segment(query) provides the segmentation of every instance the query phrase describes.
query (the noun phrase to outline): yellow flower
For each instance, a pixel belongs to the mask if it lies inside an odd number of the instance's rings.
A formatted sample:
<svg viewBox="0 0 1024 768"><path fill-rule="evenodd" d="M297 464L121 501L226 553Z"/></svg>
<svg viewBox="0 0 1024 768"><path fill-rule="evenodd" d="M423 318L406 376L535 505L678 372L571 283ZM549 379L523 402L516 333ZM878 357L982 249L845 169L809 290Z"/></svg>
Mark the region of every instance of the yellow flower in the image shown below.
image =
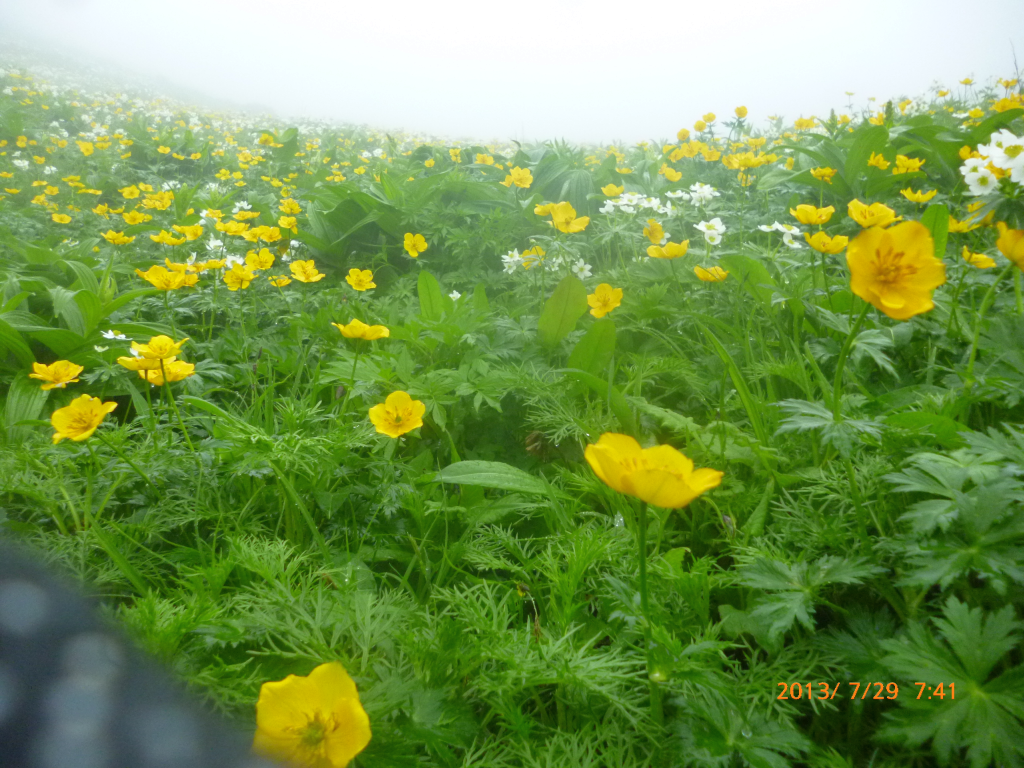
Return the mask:
<svg viewBox="0 0 1024 768"><path fill-rule="evenodd" d="M660 244L665 235L662 225L654 219L648 219L647 224L649 225L643 229L643 233L650 241L656 245Z"/></svg>
<svg viewBox="0 0 1024 768"><path fill-rule="evenodd" d="M29 378L38 379L48 383L41 384L41 389L45 391L57 388L64 388L67 383L79 382L79 375L85 368L66 360L60 360L48 365L33 362L33 373L28 374Z"/></svg>
<svg viewBox="0 0 1024 768"><path fill-rule="evenodd" d="M363 291L377 287L373 280L373 273L369 270L360 270L352 267L345 279L354 290Z"/></svg>
<svg viewBox="0 0 1024 768"><path fill-rule="evenodd" d="M734 111L736 116L741 119L746 117L748 113L747 107L743 106L737 106Z"/></svg>
<svg viewBox="0 0 1024 768"><path fill-rule="evenodd" d="M528 188L532 185L533 181L532 173L529 169L525 169L515 166L509 172L504 181L499 182L507 187L514 185L519 188Z"/></svg>
<svg viewBox="0 0 1024 768"><path fill-rule="evenodd" d="M90 156L94 151L94 146L91 142L77 141L76 142L81 152L85 156Z"/></svg>
<svg viewBox="0 0 1024 768"><path fill-rule="evenodd" d="M171 271L160 265L153 265L145 273L138 269L135 270L136 274L152 284L155 288L166 291L169 290L175 290L185 285L185 275L179 272Z"/></svg>
<svg viewBox="0 0 1024 768"><path fill-rule="evenodd" d="M896 221L900 221L902 217L895 217L895 211L881 203L865 204L854 198L848 205L848 215L853 219L863 228L874 226L885 228Z"/></svg>
<svg viewBox="0 0 1024 768"><path fill-rule="evenodd" d="M946 281L944 264L935 258L933 240L927 228L918 222L906 222L887 229L873 227L862 231L849 245L846 258L851 274L850 290L895 320L903 320L931 310L934 306L931 296L932 291Z"/></svg>
<svg viewBox="0 0 1024 768"><path fill-rule="evenodd" d="M375 405L369 409L369 416L377 431L390 437L395 438L412 430L422 426L422 417L426 410L423 402L412 399L405 391L397 391L390 394L386 399L385 403Z"/></svg>
<svg viewBox="0 0 1024 768"><path fill-rule="evenodd" d="M266 279L274 286L280 288L286 286L292 282L291 278L285 275L280 275L276 276L270 276Z"/></svg>
<svg viewBox="0 0 1024 768"><path fill-rule="evenodd" d="M705 131L707 129L707 125L705 121L701 120L697 120L694 124L694 130L701 132Z"/></svg>
<svg viewBox="0 0 1024 768"><path fill-rule="evenodd" d="M812 236L807 233L804 234L806 242L815 250L822 253L832 254L836 254L843 250L848 244L848 237L840 236L830 237L820 230Z"/></svg>
<svg viewBox="0 0 1024 768"><path fill-rule="evenodd" d="M896 160L896 165L893 169L892 174L897 175L909 172L915 172L920 170L921 166L925 163L924 159L909 158L903 155L897 155Z"/></svg>
<svg viewBox="0 0 1024 768"><path fill-rule="evenodd" d="M811 169L810 173L813 177L819 180L824 181L829 184L832 184L832 178L836 175L837 171L829 167L818 167Z"/></svg>
<svg viewBox="0 0 1024 768"><path fill-rule="evenodd" d="M980 227L981 223L976 221L973 217L961 221L950 216L948 228L948 231L952 233L964 233L972 231Z"/></svg>
<svg viewBox="0 0 1024 768"><path fill-rule="evenodd" d="M318 272L315 265L314 260L300 260L294 261L289 265L293 278L304 283L316 282L324 278L326 274Z"/></svg>
<svg viewBox="0 0 1024 768"><path fill-rule="evenodd" d="M620 288L612 288L610 284L602 283L597 286L594 293L587 296L588 305L591 307L590 314L597 318L601 318L616 308L621 305L621 301L624 291Z"/></svg>
<svg viewBox="0 0 1024 768"><path fill-rule="evenodd" d="M68 406L55 410L51 417L51 424L56 431L52 438L54 445L66 438L79 442L87 439L94 433L106 415L113 411L117 406L117 402L109 402L103 403L100 399L84 394L70 402Z"/></svg>
<svg viewBox="0 0 1024 768"><path fill-rule="evenodd" d="M163 146L159 146L157 149L158 152L162 154L167 154L171 151L169 147Z"/></svg>
<svg viewBox="0 0 1024 768"><path fill-rule="evenodd" d="M289 675L282 681L263 683L257 703L257 726L252 749L269 758L304 768L343 768L366 747L372 737L369 719L361 704L355 684L342 665L337 661L319 665L306 677Z"/></svg>
<svg viewBox="0 0 1024 768"><path fill-rule="evenodd" d="M535 212L541 208L547 208L543 215L551 215L554 227L563 233L577 233L583 231L589 223L590 217L577 218L575 210L568 201L546 206L538 206Z"/></svg>
<svg viewBox="0 0 1024 768"><path fill-rule="evenodd" d="M158 235L150 235L150 239L155 242L172 246L180 245L185 243L187 239L186 237L176 238L170 233L162 229Z"/></svg>
<svg viewBox="0 0 1024 768"><path fill-rule="evenodd" d="M812 205L805 204L801 204L794 209L790 208L790 213L801 223L807 225L820 225L828 222L835 210L833 206L829 206L824 208L818 208Z"/></svg>
<svg viewBox="0 0 1024 768"><path fill-rule="evenodd" d="M242 232L242 236L245 240L255 243L259 241L263 241L269 243L278 242L281 238L280 228L262 225Z"/></svg>
<svg viewBox="0 0 1024 768"><path fill-rule="evenodd" d="M1019 269L1024 270L1024 230L1009 229L1005 222L998 222L997 226L999 233L999 237L996 244L1000 252L1009 260L1016 264Z"/></svg>
<svg viewBox="0 0 1024 768"><path fill-rule="evenodd" d="M624 191L624 186L622 185L617 186L612 183L610 183L600 189L602 193L609 197L621 195Z"/></svg>
<svg viewBox="0 0 1024 768"><path fill-rule="evenodd" d="M461 149L457 148L449 149L449 154L452 161L456 163L462 163L461 154Z"/></svg>
<svg viewBox="0 0 1024 768"><path fill-rule="evenodd" d="M196 365L178 360L171 359L163 362L162 368L158 366L153 368L139 368L138 373L140 378L155 386L163 386L165 382L164 375L165 373L167 384L180 381L194 374Z"/></svg>
<svg viewBox="0 0 1024 768"><path fill-rule="evenodd" d="M595 444L589 444L585 450L585 458L597 476L612 489L659 507L674 509L685 507L697 497L720 484L723 472L707 468L694 469L693 461L670 445L659 445L644 450L635 439L627 435L605 432Z"/></svg>
<svg viewBox="0 0 1024 768"><path fill-rule="evenodd" d="M348 325L343 325L336 323L332 323L341 333L346 338L372 340L390 337L390 331L386 326L376 325L370 326L357 319L352 319Z"/></svg>
<svg viewBox="0 0 1024 768"><path fill-rule="evenodd" d="M962 258L970 265L980 269L984 269L991 268L996 266L996 262L992 259L984 254L974 253L965 245L962 250Z"/></svg>
<svg viewBox="0 0 1024 768"><path fill-rule="evenodd" d="M65 214L58 214L54 213L56 214L52 214L51 218L55 223L64 224L70 223L72 221L71 217Z"/></svg>
<svg viewBox="0 0 1024 768"><path fill-rule="evenodd" d="M223 276L223 280L230 291L236 291L240 289L247 289L252 281L256 276L252 270L236 262L230 270L226 271Z"/></svg>
<svg viewBox="0 0 1024 768"><path fill-rule="evenodd" d="M426 250L428 246L422 234L406 233L404 237L404 247L408 254L413 258L417 258L419 254Z"/></svg>
<svg viewBox="0 0 1024 768"><path fill-rule="evenodd" d="M296 215L302 212L301 208L293 198L287 198L282 200L279 206L279 210L288 215Z"/></svg>
<svg viewBox="0 0 1024 768"><path fill-rule="evenodd" d="M425 167L430 168L434 166L436 161L432 158L428 158L424 163Z"/></svg>
<svg viewBox="0 0 1024 768"><path fill-rule="evenodd" d="M112 230L108 230L106 233L102 233L102 237L110 243L116 245L120 245L129 244L134 241L135 237L126 235L120 232L116 232Z"/></svg>
<svg viewBox="0 0 1024 768"><path fill-rule="evenodd" d="M927 203L937 194L937 190L925 191L917 192L908 187L907 189L901 190L901 194L907 199L916 203Z"/></svg>
<svg viewBox="0 0 1024 768"><path fill-rule="evenodd" d="M274 255L266 248L262 248L258 253L254 250L248 251L245 260L246 266L252 270L268 270L273 266L275 259Z"/></svg>
<svg viewBox="0 0 1024 768"><path fill-rule="evenodd" d="M184 235L187 241L191 242L201 237L203 233L203 229L202 225L197 224L189 226L181 225L173 225L172 229L180 234Z"/></svg>
<svg viewBox="0 0 1024 768"><path fill-rule="evenodd" d="M698 266L694 268L695 275L702 281L707 282L720 282L725 280L730 272L724 270L720 267L714 266L707 270Z"/></svg>
<svg viewBox="0 0 1024 768"><path fill-rule="evenodd" d="M814 128L816 124L816 120L814 116L807 118L799 118L794 121L794 128L797 130L810 130Z"/></svg>
<svg viewBox="0 0 1024 768"><path fill-rule="evenodd" d="M297 221L295 217L289 216L281 216L277 222L279 227L284 229L288 229L295 231L297 227Z"/></svg>
<svg viewBox="0 0 1024 768"><path fill-rule="evenodd" d="M716 116L712 111L702 116L703 121L707 123L711 123L716 120Z"/></svg>
<svg viewBox="0 0 1024 768"><path fill-rule="evenodd" d="M970 85L974 82L972 78L966 78L958 82L964 85Z"/></svg>
<svg viewBox="0 0 1024 768"><path fill-rule="evenodd" d="M121 214L126 224L130 225L134 225L147 222L152 219L153 215L137 211L132 211Z"/></svg>
<svg viewBox="0 0 1024 768"><path fill-rule="evenodd" d="M659 172L659 174L664 175L666 179L671 182L676 182L680 180L682 176L681 172L678 171L671 167L667 163L663 163Z"/></svg>
<svg viewBox="0 0 1024 768"><path fill-rule="evenodd" d="M176 342L168 336L160 335L151 338L147 344L141 345L136 342L132 341L132 349L143 358L149 360L172 360L181 352L181 347L189 338Z"/></svg>
<svg viewBox="0 0 1024 768"><path fill-rule="evenodd" d="M690 133L688 129L682 128L677 133L677 140L681 142L688 141Z"/></svg>
<svg viewBox="0 0 1024 768"><path fill-rule="evenodd" d="M652 245L647 248L647 253L650 258L672 259L682 257L688 252L689 240L685 240L679 243L668 242L664 246Z"/></svg>
<svg viewBox="0 0 1024 768"><path fill-rule="evenodd" d="M872 166L884 170L888 168L890 164L890 162L886 160L883 155L872 152L870 158L867 163L868 166Z"/></svg>

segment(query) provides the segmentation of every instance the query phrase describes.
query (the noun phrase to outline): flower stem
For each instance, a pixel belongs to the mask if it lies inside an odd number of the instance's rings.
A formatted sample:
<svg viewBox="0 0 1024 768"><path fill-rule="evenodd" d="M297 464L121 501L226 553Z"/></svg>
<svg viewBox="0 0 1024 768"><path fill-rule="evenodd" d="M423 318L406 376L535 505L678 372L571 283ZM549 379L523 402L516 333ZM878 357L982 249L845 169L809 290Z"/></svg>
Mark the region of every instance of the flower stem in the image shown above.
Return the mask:
<svg viewBox="0 0 1024 768"><path fill-rule="evenodd" d="M973 371L977 355L978 344L982 325L986 313L994 299L996 287L1016 265L1011 261L997 277L984 296L977 315L967 367L964 378L965 396L967 402L962 414L962 423L966 425L970 407L969 398L975 382Z"/></svg>
<svg viewBox="0 0 1024 768"><path fill-rule="evenodd" d="M841 421L841 393L845 363L853 342L861 327L871 304L865 303L861 312L850 331L840 352L837 364L833 393L833 413L834 421Z"/></svg>
<svg viewBox="0 0 1024 768"><path fill-rule="evenodd" d="M663 722L661 691L657 683L651 677L654 671L647 578L647 502L642 501L637 521L637 530L639 565L641 609L643 616L643 629L647 669L652 715L656 724L660 726Z"/></svg>
<svg viewBox="0 0 1024 768"><path fill-rule="evenodd" d="M160 490L145 473L118 448L108 441L98 430L95 434L104 444L112 450L124 461L143 479L152 487L158 491Z"/></svg>
<svg viewBox="0 0 1024 768"><path fill-rule="evenodd" d="M164 390L170 404L177 418L186 441L192 453L196 453L193 445L178 408L174 397L168 382L163 359L161 359L160 364L163 381Z"/></svg>
<svg viewBox="0 0 1024 768"><path fill-rule="evenodd" d="M169 299L169 291L165 290L163 294L165 308L172 331L172 335L176 340L177 334L173 314L170 308Z"/></svg>
<svg viewBox="0 0 1024 768"><path fill-rule="evenodd" d="M355 354L353 360L353 364L350 379L350 384L346 391L339 417L343 417L346 412L347 406L352 390L354 387L356 370L359 353L359 347L357 342Z"/></svg>

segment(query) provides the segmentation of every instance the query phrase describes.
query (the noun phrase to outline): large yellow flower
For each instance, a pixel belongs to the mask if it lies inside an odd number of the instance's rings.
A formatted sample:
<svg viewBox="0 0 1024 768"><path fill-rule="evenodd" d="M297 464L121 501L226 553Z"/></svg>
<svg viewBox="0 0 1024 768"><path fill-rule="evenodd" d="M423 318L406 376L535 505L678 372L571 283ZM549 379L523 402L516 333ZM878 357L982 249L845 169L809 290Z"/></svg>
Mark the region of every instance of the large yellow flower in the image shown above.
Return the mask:
<svg viewBox="0 0 1024 768"><path fill-rule="evenodd" d="M44 391L56 388L64 388L67 383L79 382L79 375L85 368L66 360L60 360L48 365L44 365L40 363L33 363L33 373L27 374L31 378L37 379L47 382L40 386Z"/></svg>
<svg viewBox="0 0 1024 768"><path fill-rule="evenodd" d="M601 192L607 196L616 196L621 195L624 191L624 186L622 185L617 186L611 183L610 183L601 188Z"/></svg>
<svg viewBox="0 0 1024 768"><path fill-rule="evenodd" d="M258 252L254 250L248 251L245 260L246 266L251 270L268 270L273 266L275 259L274 255L266 248L261 248Z"/></svg>
<svg viewBox="0 0 1024 768"><path fill-rule="evenodd" d="M612 288L610 284L602 283L597 286L594 293L587 296L587 300L588 304L591 308L590 313L596 318L601 318L616 308L621 305L621 301L623 294L622 288Z"/></svg>
<svg viewBox="0 0 1024 768"><path fill-rule="evenodd" d="M867 205L855 198L848 205L848 215L863 228L875 226L884 228L897 221L901 221L903 217L896 217L895 211L882 203L877 202Z"/></svg>
<svg viewBox="0 0 1024 768"><path fill-rule="evenodd" d="M236 291L240 289L247 289L251 282L256 276L252 270L236 262L230 270L226 271L223 275L223 279L230 291Z"/></svg>
<svg viewBox="0 0 1024 768"><path fill-rule="evenodd" d="M643 228L643 233L653 244L658 245L660 244L665 235L662 225L654 219L647 219L647 226Z"/></svg>
<svg viewBox="0 0 1024 768"><path fill-rule="evenodd" d="M178 342L164 335L160 335L151 338L147 344L141 345L136 342L132 341L132 349L143 358L149 360L172 360L176 355L180 354L182 345L190 339L188 337Z"/></svg>
<svg viewBox="0 0 1024 768"><path fill-rule="evenodd" d="M605 432L596 444L587 445L585 458L597 476L609 486L618 492L633 496L653 505L668 508L686 507L696 497L720 484L723 472L707 468L695 469L692 461L673 447L664 444L643 450L635 439L627 435Z"/></svg>
<svg viewBox="0 0 1024 768"><path fill-rule="evenodd" d="M729 273L718 266L713 266L709 269L705 269L699 266L693 267L696 275L702 282L720 282L725 280Z"/></svg>
<svg viewBox="0 0 1024 768"><path fill-rule="evenodd" d="M121 232L116 232L111 229L100 235L110 243L116 245L123 245L132 243L136 237L132 236L128 236Z"/></svg>
<svg viewBox="0 0 1024 768"><path fill-rule="evenodd" d="M397 391L389 394L384 403L375 405L369 409L369 416L378 433L385 434L392 438L396 438L423 425L422 417L426 410L423 402L411 398L409 394L403 391Z"/></svg>
<svg viewBox="0 0 1024 768"><path fill-rule="evenodd" d="M162 367L138 370L139 376L154 386L163 386L165 373L167 382L171 383L180 381L194 374L196 365L178 360L171 359L170 361L163 361Z"/></svg>
<svg viewBox="0 0 1024 768"><path fill-rule="evenodd" d="M986 255L978 253L971 252L965 244L962 250L962 258L970 265L980 269L988 269L996 266L996 262Z"/></svg>
<svg viewBox="0 0 1024 768"><path fill-rule="evenodd" d="M828 222L835 210L833 206L829 206L824 208L818 208L812 205L802 204L793 209L790 209L790 213L801 223L807 225L820 225Z"/></svg>
<svg viewBox="0 0 1024 768"><path fill-rule="evenodd" d="M1000 252L1009 260L1016 264L1019 269L1024 270L1024 230L1011 229L1003 222L998 222L997 226L999 233L999 237L996 244Z"/></svg>
<svg viewBox="0 0 1024 768"><path fill-rule="evenodd" d="M351 268L345 279L354 290L363 291L377 287L373 280L373 274L371 270L360 270L356 268Z"/></svg>
<svg viewBox="0 0 1024 768"><path fill-rule="evenodd" d="M554 227L563 233L577 233L583 231L589 223L590 217L583 217L577 218L575 208L568 202L560 202L556 204L550 204L536 207L534 212L540 215L551 215Z"/></svg>
<svg viewBox="0 0 1024 768"><path fill-rule="evenodd" d="M648 247L646 251L649 257L653 258L668 259L674 259L684 256L688 252L689 240L685 240L678 243L668 242L663 246L653 245Z"/></svg>
<svg viewBox="0 0 1024 768"><path fill-rule="evenodd" d="M499 182L508 188L514 185L519 188L529 188L533 182L532 172L528 169L524 169L518 166L514 166L509 172L504 181Z"/></svg>
<svg viewBox="0 0 1024 768"><path fill-rule="evenodd" d="M344 325L337 323L332 323L341 333L346 338L372 340L390 337L390 331L386 326L376 325L370 326L357 319L352 319L348 325Z"/></svg>
<svg viewBox="0 0 1024 768"><path fill-rule="evenodd" d="M300 260L294 261L289 265L293 278L304 283L316 282L322 280L326 275L317 271L314 260Z"/></svg>
<svg viewBox="0 0 1024 768"><path fill-rule="evenodd" d="M179 272L171 271L160 265L153 265L146 272L136 269L136 274L152 284L157 289L166 291L180 289L185 283L185 274Z"/></svg>
<svg viewBox="0 0 1024 768"><path fill-rule="evenodd" d="M106 414L111 412L117 407L117 403L112 401L104 403L98 398L84 394L70 402L68 406L55 410L51 417L51 424L56 431L52 438L55 445L65 438L78 442L85 440L93 434L103 420Z"/></svg>
<svg viewBox="0 0 1024 768"><path fill-rule="evenodd" d="M847 252L847 263L851 273L851 291L880 310L893 319L903 320L931 310L934 306L931 296L932 290L946 282L945 267L941 261L935 258L933 240L927 228L918 222L905 222L889 229L874 227L863 230L849 245Z"/></svg>
<svg viewBox="0 0 1024 768"><path fill-rule="evenodd" d="M282 681L263 683L257 703L257 728L252 749L268 757L304 768L343 768L366 747L372 737L369 719L361 704L355 684L342 665L336 661L320 665L305 677L289 675Z"/></svg>
<svg viewBox="0 0 1024 768"><path fill-rule="evenodd" d="M914 191L910 186L906 189L901 190L901 194L907 199L913 202L922 204L928 202L936 196L938 190L924 191Z"/></svg>
<svg viewBox="0 0 1024 768"><path fill-rule="evenodd" d="M417 258L419 254L425 251L428 247L424 236L421 234L406 233L404 237L404 247L408 254L413 258Z"/></svg>

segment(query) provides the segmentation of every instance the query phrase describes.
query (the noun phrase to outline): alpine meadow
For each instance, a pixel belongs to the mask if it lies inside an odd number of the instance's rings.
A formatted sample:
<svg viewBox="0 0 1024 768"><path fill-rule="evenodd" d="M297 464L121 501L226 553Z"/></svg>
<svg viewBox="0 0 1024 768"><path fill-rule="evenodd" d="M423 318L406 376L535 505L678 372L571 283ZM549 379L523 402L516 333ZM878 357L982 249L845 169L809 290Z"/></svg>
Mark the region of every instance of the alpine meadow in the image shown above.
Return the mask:
<svg viewBox="0 0 1024 768"><path fill-rule="evenodd" d="M1024 90L1017 73L794 121L735 112L697 115L665 143L581 147L561 141L481 145L343 125L214 112L7 58L0 69L0 533L94 597L104 617L248 739L255 754L305 768L1024 768Z"/></svg>

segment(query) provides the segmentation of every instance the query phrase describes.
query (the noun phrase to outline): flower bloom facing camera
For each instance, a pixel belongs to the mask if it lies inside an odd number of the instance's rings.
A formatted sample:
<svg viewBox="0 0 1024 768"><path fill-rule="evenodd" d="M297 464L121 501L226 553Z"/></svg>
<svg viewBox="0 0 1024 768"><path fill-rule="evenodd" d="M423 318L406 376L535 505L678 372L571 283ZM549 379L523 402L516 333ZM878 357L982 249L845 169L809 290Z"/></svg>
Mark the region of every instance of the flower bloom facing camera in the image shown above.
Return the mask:
<svg viewBox="0 0 1024 768"><path fill-rule="evenodd" d="M85 368L66 360L60 360L48 365L44 365L40 363L33 363L33 373L28 374L29 377L47 382L41 385L41 390L45 391L57 388L65 388L68 383L74 383L79 381L79 375Z"/></svg>
<svg viewBox="0 0 1024 768"><path fill-rule="evenodd" d="M102 403L100 399L86 395L82 395L71 402L68 406L55 410L51 417L51 423L55 431L53 441L54 445L66 438L78 442L85 440L93 434L105 417L117 407L117 402L111 402Z"/></svg>
<svg viewBox="0 0 1024 768"><path fill-rule="evenodd" d="M157 289L166 291L179 289L185 285L186 277L184 273L169 270L163 266L159 265L153 265L145 272L138 269L135 270L136 274L146 280Z"/></svg>
<svg viewBox="0 0 1024 768"><path fill-rule="evenodd" d="M353 339L374 340L382 338L388 338L391 334L387 327L379 325L370 326L357 319L353 319L348 325L344 325L337 323L332 323L341 333L343 337Z"/></svg>
<svg viewBox="0 0 1024 768"><path fill-rule="evenodd" d="M720 484L723 472L706 468L694 469L693 461L671 446L659 445L643 450L635 439L627 435L605 432L596 443L588 445L585 451L585 458L597 476L610 487L617 491L662 508L679 508L687 506L692 500Z"/></svg>
<svg viewBox="0 0 1024 768"><path fill-rule="evenodd" d="M282 681L263 683L257 703L257 726L252 749L268 757L306 768L343 768L366 747L372 737L369 719L361 704L354 681L339 662L330 662L317 667L307 677L289 675Z"/></svg>
<svg viewBox="0 0 1024 768"><path fill-rule="evenodd" d="M934 257L934 244L929 230L918 222L905 222L889 229L873 227L862 231L849 245L846 258L851 274L850 290L895 320L904 320L931 310L934 306L931 296L933 290L946 282L944 263Z"/></svg>
<svg viewBox="0 0 1024 768"><path fill-rule="evenodd" d="M390 437L396 438L423 425L422 417L426 410L423 402L411 398L409 394L403 391L396 391L387 396L385 403L377 404L369 409L369 416L377 431Z"/></svg>
<svg viewBox="0 0 1024 768"><path fill-rule="evenodd" d="M602 283L597 286L594 293L587 296L588 305L591 307L590 314L597 318L601 318L616 308L621 305L621 300L624 291L620 288L613 288L610 284Z"/></svg>
<svg viewBox="0 0 1024 768"><path fill-rule="evenodd" d="M151 369L138 369L139 377L147 381L154 386L163 386L165 382L165 373L167 384L180 381L194 374L195 370L195 364L173 359L169 361L164 361L162 367Z"/></svg>
<svg viewBox="0 0 1024 768"><path fill-rule="evenodd" d="M313 260L296 260L289 265L293 278L303 283L316 282L324 278L326 275L318 271Z"/></svg>
<svg viewBox="0 0 1024 768"><path fill-rule="evenodd" d="M355 291L363 291L377 287L373 280L373 274L371 270L360 270L356 268L352 268L346 277L346 281Z"/></svg>
<svg viewBox="0 0 1024 768"><path fill-rule="evenodd" d="M848 215L863 228L875 226L885 228L903 217L896 217L895 211L883 204L878 202L867 205L855 198L848 205Z"/></svg>
<svg viewBox="0 0 1024 768"><path fill-rule="evenodd" d="M790 209L790 213L801 223L807 225L819 225L827 223L830 219L835 210L833 206L829 206L824 208L818 208L812 205L802 204L793 209Z"/></svg>
<svg viewBox="0 0 1024 768"><path fill-rule="evenodd" d="M519 188L527 189L532 185L533 181L532 172L528 169L524 169L518 166L514 166L509 172L504 181L499 182L509 188L513 185Z"/></svg>
<svg viewBox="0 0 1024 768"><path fill-rule="evenodd" d="M413 258L417 258L419 254L427 250L428 246L423 235L421 234L406 233L404 237L404 247L407 253Z"/></svg>

